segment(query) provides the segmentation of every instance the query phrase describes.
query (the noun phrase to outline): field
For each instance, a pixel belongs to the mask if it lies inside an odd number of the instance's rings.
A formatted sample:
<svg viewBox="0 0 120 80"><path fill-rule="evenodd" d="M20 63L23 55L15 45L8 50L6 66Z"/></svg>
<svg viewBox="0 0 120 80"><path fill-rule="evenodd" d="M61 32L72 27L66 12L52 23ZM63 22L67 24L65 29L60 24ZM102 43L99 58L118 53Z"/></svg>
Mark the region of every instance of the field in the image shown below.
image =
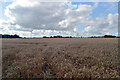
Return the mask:
<svg viewBox="0 0 120 80"><path fill-rule="evenodd" d="M109 39L111 38L49 38L51 39L45 38L42 38L38 39L2 39L2 56L3 61L2 65L3 77L6 78L118 78L119 76L119 72L118 67L119 69L118 60L118 39L113 38Z"/></svg>

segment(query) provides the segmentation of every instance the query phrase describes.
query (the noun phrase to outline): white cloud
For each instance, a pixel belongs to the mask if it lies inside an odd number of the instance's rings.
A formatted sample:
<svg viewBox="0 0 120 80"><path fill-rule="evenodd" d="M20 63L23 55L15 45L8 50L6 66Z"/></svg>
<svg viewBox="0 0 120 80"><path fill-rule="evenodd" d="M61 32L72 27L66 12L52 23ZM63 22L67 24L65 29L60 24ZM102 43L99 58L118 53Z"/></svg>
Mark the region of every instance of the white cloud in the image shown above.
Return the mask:
<svg viewBox="0 0 120 80"><path fill-rule="evenodd" d="M19 25L25 28L39 29L52 30L72 30L75 28L73 27L81 24L84 24L89 17L90 14L92 10L92 6L90 5L79 5L79 8L75 10L73 10L65 7L68 7L63 3L42 3L38 0L32 1L34 0L26 0L19 2L20 1L15 2L9 6L7 8L5 12L6 16L10 17L11 21L18 25Z"/></svg>
<svg viewBox="0 0 120 80"><path fill-rule="evenodd" d="M105 16L98 17L94 19L94 18L91 17L92 10L96 8L98 5L98 3L95 3L93 6L89 5L81 4L77 6L78 5L71 5L71 3L69 3L70 7L66 6L66 4L64 3L60 3L50 2L52 3L41 2L41 0L17 0L8 6L5 11L6 17L7 15L10 19L9 21L5 21L1 20L0 23L2 29L1 29L3 33L10 33L10 34L14 33L14 34L16 33L23 36L30 36L30 32L34 33L33 34L33 36L41 36L45 35L49 36L52 35L75 36L83 36L98 35L102 35L107 34L109 30L113 29L117 29L117 22L118 14L109 14L106 19ZM79 32L76 27L80 25L95 25L93 26L89 26L85 28L86 29L81 32ZM76 9L73 9L74 8Z"/></svg>
<svg viewBox="0 0 120 80"><path fill-rule="evenodd" d="M117 31L118 30L118 14L108 14L107 19L104 18L104 17L99 17L95 19L93 22L95 23L93 23L94 24L94 26L89 26L85 28L84 31L82 31L82 34L85 33L87 36L95 36L95 35L105 35L105 34L108 34L109 31L111 30L114 30ZM111 34L109 33L109 34Z"/></svg>

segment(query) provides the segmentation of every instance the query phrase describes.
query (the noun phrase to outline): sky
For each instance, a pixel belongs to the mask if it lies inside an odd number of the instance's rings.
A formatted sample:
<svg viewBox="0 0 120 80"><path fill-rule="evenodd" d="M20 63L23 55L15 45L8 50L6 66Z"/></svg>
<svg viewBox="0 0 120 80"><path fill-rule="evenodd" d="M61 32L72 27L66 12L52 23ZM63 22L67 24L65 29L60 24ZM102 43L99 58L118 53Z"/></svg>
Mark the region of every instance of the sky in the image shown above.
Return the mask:
<svg viewBox="0 0 120 80"><path fill-rule="evenodd" d="M53 36L57 35L68 36L80 37L83 36L94 36L113 35L118 35L118 3L116 2L41 2L41 0L17 0L15 1L8 2L6 1L0 2L0 34L12 34L12 35L16 34L21 36L22 37L32 37Z"/></svg>

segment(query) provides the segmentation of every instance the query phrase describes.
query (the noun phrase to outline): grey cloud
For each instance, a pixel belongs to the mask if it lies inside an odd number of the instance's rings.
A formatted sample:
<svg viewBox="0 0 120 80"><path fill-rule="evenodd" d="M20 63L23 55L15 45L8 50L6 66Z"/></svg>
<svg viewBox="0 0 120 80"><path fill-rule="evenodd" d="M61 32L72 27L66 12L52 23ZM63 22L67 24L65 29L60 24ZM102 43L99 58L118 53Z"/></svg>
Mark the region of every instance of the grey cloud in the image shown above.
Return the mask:
<svg viewBox="0 0 120 80"><path fill-rule="evenodd" d="M89 18L89 14L90 14L92 10L92 6L88 5L79 5L79 8L75 10L72 10L68 8L67 9L64 3L41 3L38 1L39 4L38 5L28 6L30 7L26 6L21 6L26 4L19 5L21 4L18 3L14 3L11 5L7 7L6 11L6 15L10 17L11 17L11 18L15 24L17 24L25 28L39 29L52 30L73 30L74 26L76 26L76 25L84 23L86 20L86 18ZM58 23L62 22L65 21L67 21L63 23L65 24L60 24Z"/></svg>

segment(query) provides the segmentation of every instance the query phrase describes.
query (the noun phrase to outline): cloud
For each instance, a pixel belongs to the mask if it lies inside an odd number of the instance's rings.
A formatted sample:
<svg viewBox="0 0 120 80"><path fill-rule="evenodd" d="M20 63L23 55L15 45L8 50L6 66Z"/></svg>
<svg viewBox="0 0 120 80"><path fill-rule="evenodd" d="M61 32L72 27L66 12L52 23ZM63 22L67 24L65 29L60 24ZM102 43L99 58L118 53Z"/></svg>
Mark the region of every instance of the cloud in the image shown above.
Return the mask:
<svg viewBox="0 0 120 80"><path fill-rule="evenodd" d="M97 2L95 2L93 7L94 9L98 7L99 3Z"/></svg>
<svg viewBox="0 0 120 80"><path fill-rule="evenodd" d="M108 33L110 30L115 31L113 30L118 31L118 14L108 14L107 19L104 18L106 17L99 17L95 19L93 24L95 25L93 26L89 26L85 28L82 32L83 34L84 32L86 36L90 36L91 34L91 36L102 35L108 34ZM109 32L109 34L110 34L110 33Z"/></svg>
<svg viewBox="0 0 120 80"><path fill-rule="evenodd" d="M47 3L41 2L38 0L32 1L34 0L26 0L22 2L17 1L19 2L14 2L14 3L8 6L5 12L6 16L10 17L11 21L15 24L22 26L24 28L38 29L51 30L72 30L75 28L73 27L81 24L84 24L87 20L88 19L90 14L92 10L92 6L90 5L79 5L79 8L75 10L73 10L69 8L68 9L66 5L64 4L66 3Z"/></svg>
<svg viewBox="0 0 120 80"><path fill-rule="evenodd" d="M93 9L94 9L99 6L98 3L96 3L92 6L93 5L84 4L76 5L72 5L70 2L68 7L66 4L68 3L63 3L51 2L47 3L45 2L41 2L41 0L18 0L7 6L7 7L5 11L6 16L10 18L11 19L7 21L1 20L0 23L1 27L0 27L2 31L0 32L14 34L16 33L23 36L30 36L31 33L31 31L33 36L41 36L45 35L48 36L52 35L75 36L80 36L101 35L108 34L109 30L117 30L117 22L118 14L110 14L107 16L101 16L96 18L92 18L91 16ZM87 27L82 31L80 33L77 29L77 27L80 25L91 25Z"/></svg>
<svg viewBox="0 0 120 80"><path fill-rule="evenodd" d="M50 30L33 30L32 35L36 37L49 36L61 35L62 36L76 36L76 32L68 31L64 31Z"/></svg>

